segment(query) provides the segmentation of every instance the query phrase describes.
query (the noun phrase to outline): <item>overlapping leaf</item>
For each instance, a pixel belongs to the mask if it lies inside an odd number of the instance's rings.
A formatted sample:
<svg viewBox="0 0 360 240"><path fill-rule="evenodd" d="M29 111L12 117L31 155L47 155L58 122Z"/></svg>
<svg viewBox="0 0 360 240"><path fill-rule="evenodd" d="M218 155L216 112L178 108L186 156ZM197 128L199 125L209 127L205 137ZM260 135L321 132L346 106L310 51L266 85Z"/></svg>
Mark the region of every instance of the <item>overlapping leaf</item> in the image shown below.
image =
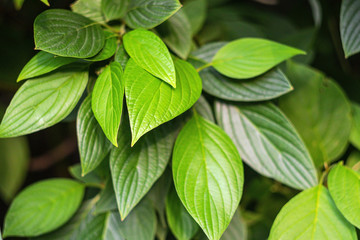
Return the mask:
<svg viewBox="0 0 360 240"><path fill-rule="evenodd" d="M340 31L343 48L345 53L345 57L349 57L355 54L360 52L360 37L359 39L360 31L360 16L359 18L360 10L360 2L357 0L343 0L341 4L340 19Z"/></svg>
<svg viewBox="0 0 360 240"><path fill-rule="evenodd" d="M193 35L195 35L202 27L206 19L207 5L207 0L189 0L184 3L183 10L187 16L190 23L192 36Z"/></svg>
<svg viewBox="0 0 360 240"><path fill-rule="evenodd" d="M304 189L309 188L317 184L317 175L315 167L307 150L304 144L294 128L279 109L274 105L269 103L249 104L242 104L234 105L227 103L215 102L216 116L219 124L232 139L236 145L238 150L244 161L254 169L263 175L273 178L287 185L297 189Z"/></svg>
<svg viewBox="0 0 360 240"><path fill-rule="evenodd" d="M76 0L75 3L71 5L71 8L73 12L78 13L96 22L103 22L104 20L103 14L101 10L101 0L94 0L88 1L90 0Z"/></svg>
<svg viewBox="0 0 360 240"><path fill-rule="evenodd" d="M115 55L114 60L115 61L120 63L123 69L125 69L125 67L127 63L128 59L129 61L129 56L126 52L124 48L123 44L120 44L118 47L118 48Z"/></svg>
<svg viewBox="0 0 360 240"><path fill-rule="evenodd" d="M112 180L111 182L111 178L109 178L106 182L104 189L100 193L98 202L96 204L94 212L96 214L104 213L110 211L117 211L117 204L114 190Z"/></svg>
<svg viewBox="0 0 360 240"><path fill-rule="evenodd" d="M219 127L195 113L181 131L176 141L173 154L173 166L172 164L174 182L178 195L186 209L207 235L210 240L218 240L228 226L238 206L242 194L243 180L243 168L241 160L237 150L229 137Z"/></svg>
<svg viewBox="0 0 360 240"><path fill-rule="evenodd" d="M239 209L237 209L229 225L229 226L224 233L221 238L221 240L244 240L248 239L247 227L245 221L243 220Z"/></svg>
<svg viewBox="0 0 360 240"><path fill-rule="evenodd" d="M350 134L350 141L359 151L360 149L360 105L356 103L352 103L352 107L353 119L352 128Z"/></svg>
<svg viewBox="0 0 360 240"><path fill-rule="evenodd" d="M107 21L118 19L122 18L125 14L127 9L128 3L129 5L130 0L101 0L101 8Z"/></svg>
<svg viewBox="0 0 360 240"><path fill-rule="evenodd" d="M208 120L212 122L215 122L214 115L212 109L210 105L206 100L204 96L200 96L200 97L194 106L195 109L198 114Z"/></svg>
<svg viewBox="0 0 360 240"><path fill-rule="evenodd" d="M99 53L98 53L94 56L90 58L88 58L85 60L94 62L97 61L102 61L108 59L114 55L116 51L117 47L117 42L116 44L117 39L115 34L105 31L104 30L105 40L105 44L103 48L101 49Z"/></svg>

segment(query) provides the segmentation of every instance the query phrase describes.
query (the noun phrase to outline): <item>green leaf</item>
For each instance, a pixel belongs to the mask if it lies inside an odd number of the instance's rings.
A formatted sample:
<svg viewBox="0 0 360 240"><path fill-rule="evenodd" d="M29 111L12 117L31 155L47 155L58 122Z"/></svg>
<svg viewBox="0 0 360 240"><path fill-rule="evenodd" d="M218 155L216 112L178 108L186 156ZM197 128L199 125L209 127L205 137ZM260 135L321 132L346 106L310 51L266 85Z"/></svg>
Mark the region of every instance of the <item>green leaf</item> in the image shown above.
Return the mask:
<svg viewBox="0 0 360 240"><path fill-rule="evenodd" d="M101 0L90 0L92 1L86 0L78 0L73 4L72 3L71 8L73 12L80 14L96 22L104 22L104 18L101 9Z"/></svg>
<svg viewBox="0 0 360 240"><path fill-rule="evenodd" d="M309 4L310 4L314 21L316 27L320 27L322 22L322 8L319 0L309 0Z"/></svg>
<svg viewBox="0 0 360 240"><path fill-rule="evenodd" d="M119 229L122 233L126 240L153 240L155 237L156 227L157 223L156 214L154 209L150 202L146 199L140 203L136 208L134 208L130 215L119 225Z"/></svg>
<svg viewBox="0 0 360 240"><path fill-rule="evenodd" d="M327 189L321 185L309 189L301 192L288 202L281 210L275 220L270 233L269 240L293 239L306 240L311 240L326 239L333 240L344 239L353 240L357 239L355 229L342 215L336 207Z"/></svg>
<svg viewBox="0 0 360 240"><path fill-rule="evenodd" d="M104 14L106 20L109 21L122 18L125 14L127 9L128 3L129 5L130 0L101 0L101 8Z"/></svg>
<svg viewBox="0 0 360 240"><path fill-rule="evenodd" d="M39 76L50 72L62 66L75 62L77 60L74 58L69 58L56 56L52 54L42 51L41 51L35 55L24 67L20 73L18 77L17 82L21 81L22 80Z"/></svg>
<svg viewBox="0 0 360 240"><path fill-rule="evenodd" d="M12 200L15 195L20 188L24 181L27 173L30 158L29 147L26 138L22 137L17 137L19 138L0 139L0 195L5 202L8 203Z"/></svg>
<svg viewBox="0 0 360 240"><path fill-rule="evenodd" d="M204 96L200 96L200 97L194 106L195 109L198 114L208 120L215 123L215 121L212 109L210 105L206 100Z"/></svg>
<svg viewBox="0 0 360 240"><path fill-rule="evenodd" d="M101 188L103 183L103 179L94 171L84 176L82 174L82 169L80 164L75 164L71 166L68 168L70 175L75 179L80 181L81 182L85 183L90 186Z"/></svg>
<svg viewBox="0 0 360 240"><path fill-rule="evenodd" d="M346 166L350 167L351 168L355 171L357 171L360 175L360 151L355 150L353 151L352 151L346 161Z"/></svg>
<svg viewBox="0 0 360 240"><path fill-rule="evenodd" d="M176 89L172 88L171 86L150 74L137 65L131 58L126 67L124 75L125 83L125 92L127 105L129 113L131 130L132 130L132 145L134 145L139 138L147 132L185 112L197 101L201 94L201 80L195 69L188 63L182 60L177 59L175 62L177 85Z"/></svg>
<svg viewBox="0 0 360 240"><path fill-rule="evenodd" d="M229 103L220 102L216 102L215 105L217 119L219 124L232 139L236 145L238 150L244 161L256 171L265 176L270 177L287 185L297 189L305 189L317 185L317 174L316 169L304 144L294 128L281 111L274 105L270 103L248 104L241 104L233 105Z"/></svg>
<svg viewBox="0 0 360 240"><path fill-rule="evenodd" d="M65 57L86 58L92 57L98 53L103 48L105 41L104 32L99 25L95 24L89 19L81 15L68 10L56 9L51 9L43 12L37 16L34 22L34 32L35 48L41 50L57 55Z"/></svg>
<svg viewBox="0 0 360 240"><path fill-rule="evenodd" d="M21 236L26 237L37 236L51 231L63 225L77 210L82 200L84 193L84 185L72 180L64 179L49 179L31 185L21 192L12 203L5 217L4 236Z"/></svg>
<svg viewBox="0 0 360 240"><path fill-rule="evenodd" d="M110 211L117 211L117 203L114 190L113 188L113 184L111 180L111 178L109 178L106 183L104 188L101 193L100 192L98 203L97 201L94 213L97 214L104 213Z"/></svg>
<svg viewBox="0 0 360 240"><path fill-rule="evenodd" d="M120 44L118 47L117 51L115 55L114 60L115 61L120 63L123 69L125 69L125 67L127 63L128 59L129 61L129 56L126 52L123 44Z"/></svg>
<svg viewBox="0 0 360 240"><path fill-rule="evenodd" d="M192 35L194 35L199 32L199 31L202 27L206 19L207 9L207 1L205 0L187 0L182 8L183 10L187 16L190 23L191 31Z"/></svg>
<svg viewBox="0 0 360 240"><path fill-rule="evenodd" d="M137 65L144 69L156 77L161 79L169 84L175 88L176 86L176 77L174 64L169 52L166 46L158 36L151 32L140 29L129 32L123 36L123 40L124 46L127 52Z"/></svg>
<svg viewBox="0 0 360 240"><path fill-rule="evenodd" d="M24 0L13 0L15 9L19 11L21 9L24 2Z"/></svg>
<svg viewBox="0 0 360 240"><path fill-rule="evenodd" d="M360 149L360 105L356 103L353 102L352 105L353 120L352 127L350 134L350 139L349 139L352 145L354 145L359 151Z"/></svg>
<svg viewBox="0 0 360 240"><path fill-rule="evenodd" d="M49 0L41 0L41 3L42 1L45 5L50 6L49 2L47 1Z"/></svg>
<svg viewBox="0 0 360 240"><path fill-rule="evenodd" d="M244 178L243 177L243 168L240 156L235 146L229 137L219 127L200 116L195 112L192 118L184 127L181 131L176 141L173 154L173 163L172 167L175 186L180 199L187 210L203 230L210 240L218 240L228 226L241 198Z"/></svg>
<svg viewBox="0 0 360 240"><path fill-rule="evenodd" d="M288 46L264 39L250 38L243 38L231 42L227 44L216 53L211 63L214 68L222 74L228 77L239 79L245 79L257 76L265 72L285 60L299 54L306 54L302 50L296 49Z"/></svg>
<svg viewBox="0 0 360 240"><path fill-rule="evenodd" d="M320 166L325 162L330 162L340 157L347 147L351 126L351 106L344 92L333 80L326 77L321 73L316 70L303 65L293 63L289 63L286 74L292 82L295 90L279 99L279 105L298 131L305 143L309 151L316 166Z"/></svg>
<svg viewBox="0 0 360 240"><path fill-rule="evenodd" d="M359 27L360 23L360 18L358 17L360 12L360 2L357 0L343 0L341 4L340 19L340 32L342 43L343 48L345 53L345 57L347 58L355 54L360 52L360 37L359 39L360 31Z"/></svg>
<svg viewBox="0 0 360 240"><path fill-rule="evenodd" d="M239 209L237 209L229 225L229 226L224 233L221 238L221 240L245 240L248 238L247 227L245 221L243 220Z"/></svg>
<svg viewBox="0 0 360 240"><path fill-rule="evenodd" d="M114 55L116 51L117 47L117 40L116 35L115 35L112 33L105 31L104 30L105 40L105 44L103 48L99 53L94 56L90 58L84 59L88 61L94 61L92 62L98 61L102 61L108 59Z"/></svg>
<svg viewBox="0 0 360 240"><path fill-rule="evenodd" d="M82 94L88 82L88 75L87 68L83 65L75 65L58 72L34 79L26 81L19 89L16 93L7 109L4 117L0 126L0 138L9 137L13 137L32 133L52 126L64 119L74 109Z"/></svg>
<svg viewBox="0 0 360 240"><path fill-rule="evenodd" d="M191 28L189 21L185 13L181 9L177 12L165 22L158 27L157 29L160 35L164 42L168 45L170 49L183 59L187 58L190 52L192 43Z"/></svg>
<svg viewBox="0 0 360 240"><path fill-rule="evenodd" d="M181 5L178 0L164 0L160 1L156 0L132 0L130 3L126 14L125 21L130 28L145 28L147 29L152 28L162 23L172 15L178 10L180 9Z"/></svg>
<svg viewBox="0 0 360 240"><path fill-rule="evenodd" d="M94 170L103 160L106 156L110 150L111 145L107 140L95 118L95 117L91 109L91 101L92 97L90 94L83 102L78 112L76 128L77 130L77 134L79 150L81 163L82 175L85 175L90 172Z"/></svg>
<svg viewBox="0 0 360 240"><path fill-rule="evenodd" d="M111 142L113 145L117 146L117 139L121 118L123 104L124 90L124 81L122 80L123 72L121 65L117 62L113 62L108 66L107 66L97 79L93 90L92 99L92 107L96 120L98 121L106 136Z"/></svg>
<svg viewBox="0 0 360 240"><path fill-rule="evenodd" d="M121 124L118 142L119 147L115 148L111 151L110 160L111 173L119 211L122 219L126 218L130 212L140 201L150 189L155 182L163 173L169 161L171 155L173 144L175 140L175 133L176 129L170 123L163 125L146 135L133 147L131 147L131 134L128 122Z"/></svg>
<svg viewBox="0 0 360 240"><path fill-rule="evenodd" d="M166 201L166 214L169 226L176 239L183 240L189 240L193 238L197 231L198 231L199 227L192 217L189 214L182 204L175 190L175 188L171 188L167 196Z"/></svg>
<svg viewBox="0 0 360 240"><path fill-rule="evenodd" d="M328 187L331 195L337 207L346 219L352 224L358 228L360 228L360 205L358 204L360 199L360 174L349 168L345 167L338 163L330 172L328 178Z"/></svg>

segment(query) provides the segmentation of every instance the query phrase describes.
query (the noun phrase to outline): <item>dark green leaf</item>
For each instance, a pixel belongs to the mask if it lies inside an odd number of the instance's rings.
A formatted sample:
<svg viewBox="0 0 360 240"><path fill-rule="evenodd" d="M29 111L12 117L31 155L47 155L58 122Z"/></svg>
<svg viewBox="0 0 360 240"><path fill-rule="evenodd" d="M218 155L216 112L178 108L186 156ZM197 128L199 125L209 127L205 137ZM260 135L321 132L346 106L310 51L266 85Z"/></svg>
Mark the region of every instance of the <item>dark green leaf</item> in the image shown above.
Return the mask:
<svg viewBox="0 0 360 240"><path fill-rule="evenodd" d="M176 86L176 77L174 64L169 52L166 46L159 37L152 32L140 29L138 30L134 30L126 34L123 39L125 48L127 52L134 61L138 65L156 77L161 79L169 84L175 88Z"/></svg>
<svg viewBox="0 0 360 240"><path fill-rule="evenodd" d="M319 0L309 0L309 4L310 4L313 16L314 22L316 27L320 27L322 22L322 8Z"/></svg>
<svg viewBox="0 0 360 240"><path fill-rule="evenodd" d="M201 80L195 69L188 63L180 59L175 60L177 86L176 90L166 83L148 73L139 67L131 58L126 67L124 75L126 100L129 113L131 129L132 129L132 146L141 136L160 125L174 118L189 109L197 100L201 94Z"/></svg>
<svg viewBox="0 0 360 240"><path fill-rule="evenodd" d="M104 31L105 39L105 44L102 50L100 50L100 52L94 56L90 58L85 59L85 60L90 61L102 61L108 59L114 55L116 51L117 45L116 41L117 41L116 35L115 35L112 33Z"/></svg>
<svg viewBox="0 0 360 240"><path fill-rule="evenodd" d="M82 174L82 169L80 164L76 164L69 167L69 172L72 177L75 178L75 179L87 184L88 185L95 186L101 188L102 186L103 179L94 171L84 176Z"/></svg>
<svg viewBox="0 0 360 240"><path fill-rule="evenodd" d="M101 0L90 0L92 1L86 0L76 0L75 3L71 5L71 8L73 12L78 13L96 22L104 22L104 18L101 9Z"/></svg>
<svg viewBox="0 0 360 240"><path fill-rule="evenodd" d="M206 100L205 97L201 96L200 97L194 106L195 109L199 115L212 122L216 122L215 121L212 109L210 105Z"/></svg>
<svg viewBox="0 0 360 240"><path fill-rule="evenodd" d="M187 0L182 8L185 13L187 16L190 23L191 31L192 35L195 35L202 27L206 19L207 5L207 1L205 0Z"/></svg>
<svg viewBox="0 0 360 240"><path fill-rule="evenodd" d="M247 227L245 221L243 220L239 209L237 209L228 227L224 233L221 238L221 240L246 240L248 235L247 232Z"/></svg>
<svg viewBox="0 0 360 240"><path fill-rule="evenodd" d="M39 182L29 186L18 195L12 203L5 218L4 232L4 236L24 236L28 237L35 236L49 232L63 225L77 210L82 200L84 192L84 185L81 184L72 180L64 179L51 179Z"/></svg>
<svg viewBox="0 0 360 240"><path fill-rule="evenodd" d="M156 0L132 0L129 5L128 8L125 20L128 26L132 28L145 28L147 29L152 28L162 23L172 15L178 10L180 9L181 5L178 0L164 0L160 1Z"/></svg>
<svg viewBox="0 0 360 240"><path fill-rule="evenodd" d="M349 139L353 146L354 145L359 151L360 149L360 105L356 103L352 103L353 122L351 131L350 135L350 139Z"/></svg>
<svg viewBox="0 0 360 240"><path fill-rule="evenodd" d="M248 104L243 104L233 105L228 103L216 102L215 106L216 110L216 116L219 124L234 141L240 154L245 162L262 175L273 178L287 185L297 189L305 189L317 185L317 174L316 169L304 144L294 128L281 111L274 105L270 103Z"/></svg>
<svg viewBox="0 0 360 240"><path fill-rule="evenodd" d="M36 49L42 50L53 54L65 57L86 58L92 57L98 53L103 48L105 41L104 33L100 26L94 23L89 19L79 14L67 10L57 9L51 9L43 12L37 16L34 22L34 37Z"/></svg>
<svg viewBox="0 0 360 240"><path fill-rule="evenodd" d="M235 146L229 137L219 127L200 116L195 112L192 118L184 127L181 131L176 141L173 154L173 166L172 164L174 182L179 197L187 210L211 240L218 240L230 223L231 219L237 208L242 194L243 182L243 166L238 152Z"/></svg>
<svg viewBox="0 0 360 240"><path fill-rule="evenodd" d="M104 14L106 20L108 21L122 18L125 14L127 9L128 3L129 5L130 0L101 0L101 7Z"/></svg>
<svg viewBox="0 0 360 240"><path fill-rule="evenodd" d="M25 82L16 93L7 109L4 117L0 126L0 137L13 137L32 133L51 126L63 120L75 107L83 93L88 81L88 74L87 69L82 65L80 66L73 66L58 72L41 77Z"/></svg>
<svg viewBox="0 0 360 240"><path fill-rule="evenodd" d="M95 210L94 213L97 214L104 213L110 211L117 211L117 204L115 194L113 187L113 184L110 177L106 182L105 188L104 188L100 194L99 199L99 200L96 204Z"/></svg>
<svg viewBox="0 0 360 240"><path fill-rule="evenodd" d="M346 166L350 167L351 168L355 171L357 171L360 175L360 151L355 150L353 151L352 151L346 161Z"/></svg>
<svg viewBox="0 0 360 240"><path fill-rule="evenodd" d="M360 52L360 37L359 39L360 31L359 27L360 23L359 13L360 15L360 1L356 0L343 0L341 5L340 20L340 31L343 48L345 53L345 57L347 58L359 52Z"/></svg>
<svg viewBox="0 0 360 240"><path fill-rule="evenodd" d="M125 67L129 58L129 56L126 52L124 48L123 44L120 44L118 47L117 51L115 55L114 60L115 61L120 63L123 69L125 69Z"/></svg>

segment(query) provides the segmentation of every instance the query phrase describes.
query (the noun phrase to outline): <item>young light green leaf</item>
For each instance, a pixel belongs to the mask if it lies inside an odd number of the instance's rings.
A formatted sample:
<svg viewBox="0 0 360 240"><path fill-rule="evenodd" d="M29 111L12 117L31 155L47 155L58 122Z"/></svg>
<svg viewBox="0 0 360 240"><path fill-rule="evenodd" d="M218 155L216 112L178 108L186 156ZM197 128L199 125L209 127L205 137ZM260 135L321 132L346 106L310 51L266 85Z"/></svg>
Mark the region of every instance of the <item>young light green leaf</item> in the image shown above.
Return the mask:
<svg viewBox="0 0 360 240"><path fill-rule="evenodd" d="M114 58L114 61L119 62L121 65L124 70L127 63L128 59L129 61L129 56L126 52L123 44L119 44L121 45L118 45L118 48Z"/></svg>
<svg viewBox="0 0 360 240"><path fill-rule="evenodd" d="M45 5L50 6L49 2L47 1L49 0L41 0L41 3L42 1Z"/></svg>
<svg viewBox="0 0 360 240"><path fill-rule="evenodd" d="M110 150L111 145L107 140L95 118L95 117L91 109L91 95L89 95L83 102L78 112L76 128L77 132L78 143L80 156L82 175L85 175L95 169L103 160L106 156Z"/></svg>
<svg viewBox="0 0 360 240"><path fill-rule="evenodd" d="M117 211L117 203L114 190L113 188L113 184L111 180L111 178L109 178L106 182L104 189L100 192L98 203L97 201L96 206L94 212L96 214L104 213L110 211Z"/></svg>
<svg viewBox="0 0 360 240"><path fill-rule="evenodd" d="M203 230L210 240L218 240L228 226L237 208L241 198L244 178L243 177L243 168L241 159L237 150L231 139L218 126L203 118L195 112L192 118L184 127L181 131L176 141L173 154L173 163L172 167L175 186L180 199L187 210Z"/></svg>
<svg viewBox="0 0 360 240"><path fill-rule="evenodd" d="M13 198L23 183L25 179L28 168L29 160L30 160L29 147L26 138L22 137L17 137L19 138L0 139L0 195L4 202L9 203Z"/></svg>
<svg viewBox="0 0 360 240"><path fill-rule="evenodd" d="M72 3L71 8L73 12L80 14L96 22L104 22L104 19L103 14L101 10L101 0L90 0L92 1L86 0L77 0L73 5Z"/></svg>
<svg viewBox="0 0 360 240"><path fill-rule="evenodd" d="M152 32L140 29L138 30L134 30L124 35L123 40L124 46L127 52L137 65L144 69L156 77L161 79L169 84L175 88L176 86L176 77L174 64L169 52L166 46L159 37Z"/></svg>
<svg viewBox="0 0 360 240"><path fill-rule="evenodd" d="M150 202L146 199L139 203L138 205L124 221L119 225L119 229L122 233L126 240L153 240L155 237L156 228L157 224L156 214L154 209Z"/></svg>
<svg viewBox="0 0 360 240"><path fill-rule="evenodd" d="M317 174L316 169L304 144L294 128L281 111L274 105L270 103L248 104L243 104L233 105L229 103L219 102L215 102L216 116L219 124L233 140L240 154L245 162L262 175L272 178L296 189L305 189L317 185Z"/></svg>
<svg viewBox="0 0 360 240"><path fill-rule="evenodd" d="M51 179L39 182L29 186L18 195L12 203L6 215L4 229L4 237L11 236L19 236L28 237L37 236L51 231L63 225L77 210L82 200L84 193L84 185L72 180L64 179Z"/></svg>
<svg viewBox="0 0 360 240"><path fill-rule="evenodd" d="M303 65L293 63L289 63L286 74L292 82L295 90L281 98L279 104L280 107L295 126L306 145L316 166L320 166L325 162L330 162L341 156L347 146L351 128L351 106L343 90L332 80L326 77L321 73L313 69Z"/></svg>
<svg viewBox="0 0 360 240"><path fill-rule="evenodd" d="M185 13L181 9L177 12L165 22L158 27L157 29L160 35L164 42L168 45L170 49L183 59L187 58L190 52L192 43L191 28L189 21Z"/></svg>
<svg viewBox="0 0 360 240"><path fill-rule="evenodd" d="M155 182L163 173L167 165L171 155L173 144L175 140L175 134L176 128L169 123L161 126L146 135L133 147L131 147L131 134L128 122L121 124L118 141L119 147L115 148L111 151L110 160L111 173L119 211L122 219L126 218L130 212L140 201L150 189Z"/></svg>
<svg viewBox="0 0 360 240"><path fill-rule="evenodd" d="M192 35L194 35L199 32L199 31L202 27L206 19L207 5L207 1L205 0L189 0L184 3L183 10L187 16L190 23L191 31Z"/></svg>
<svg viewBox="0 0 360 240"><path fill-rule="evenodd" d="M344 239L353 240L357 239L355 229L342 215L336 207L327 189L324 186L320 185L306 190L297 195L284 206L276 218L270 233L269 240L285 240L289 239L310 240L326 239L333 240Z"/></svg>
<svg viewBox="0 0 360 240"><path fill-rule="evenodd" d="M215 55L211 63L212 66L218 71L225 76L237 79L245 79L257 76L265 72L285 60L299 54L306 54L302 50L296 49L288 46L264 39L250 38L243 38L231 42L222 47Z"/></svg>
<svg viewBox="0 0 360 240"><path fill-rule="evenodd" d="M122 18L125 14L127 10L128 5L130 1L131 0L101 0L101 8L106 20L109 21L118 19Z"/></svg>
<svg viewBox="0 0 360 240"><path fill-rule="evenodd" d="M20 73L17 80L18 82L22 80L39 76L50 72L62 66L75 62L77 60L74 58L69 58L56 56L52 54L42 51L41 51L35 55L24 67Z"/></svg>
<svg viewBox="0 0 360 240"><path fill-rule="evenodd" d="M94 62L97 61L102 61L108 59L114 55L116 51L117 47L117 42L116 44L117 39L115 34L111 33L106 31L104 31L105 39L105 44L103 48L99 53L94 56L90 58L85 59L85 60Z"/></svg>
<svg viewBox="0 0 360 240"><path fill-rule="evenodd" d="M352 105L353 120L352 127L350 134L350 139L349 139L352 145L354 145L359 151L360 149L360 105L356 103L353 102Z"/></svg>
<svg viewBox="0 0 360 240"><path fill-rule="evenodd" d="M360 37L359 39L360 31L359 27L360 23L360 18L358 17L360 13L360 2L357 0L343 0L341 4L340 19L340 32L342 43L343 48L345 53L345 57L347 58L355 54L360 52Z"/></svg>
<svg viewBox="0 0 360 240"><path fill-rule="evenodd" d="M182 204L174 188L172 187L167 196L166 201L166 214L169 226L176 239L183 240L189 240L193 238L197 231L198 231L199 227L192 217L189 214L185 208Z"/></svg>
<svg viewBox="0 0 360 240"><path fill-rule="evenodd" d="M328 177L328 187L331 195L337 207L347 220L352 224L358 228L360 228L360 205L358 204L360 199L360 174L351 169L338 164L333 168L331 170Z"/></svg>
<svg viewBox="0 0 360 240"><path fill-rule="evenodd" d="M14 5L15 9L19 11L21 9L24 2L24 0L13 0Z"/></svg>
<svg viewBox="0 0 360 240"><path fill-rule="evenodd" d="M160 1L156 0L132 0L130 3L126 14L125 21L130 28L144 28L149 29L154 27L162 23L172 15L178 10L180 9L181 5L178 0L164 0Z"/></svg>
<svg viewBox="0 0 360 240"><path fill-rule="evenodd" d="M228 227L224 233L221 238L221 240L246 240L248 235L247 231L247 227L245 222L242 218L239 208L238 208L233 217Z"/></svg>
<svg viewBox="0 0 360 240"><path fill-rule="evenodd" d="M180 59L175 60L177 86L176 90L166 83L148 73L140 67L131 59L130 59L126 67L124 75L125 83L125 92L132 133L132 145L134 145L139 138L147 132L185 112L197 101L201 94L201 80L195 69L188 63Z"/></svg>
<svg viewBox="0 0 360 240"><path fill-rule="evenodd" d="M87 68L83 65L74 65L55 73L27 81L18 90L7 109L4 117L0 126L0 138L13 137L32 133L51 126L63 120L75 107L83 93L88 81L88 75Z"/></svg>
<svg viewBox="0 0 360 240"><path fill-rule="evenodd" d="M120 63L116 62L112 62L109 66L107 66L97 79L93 90L92 99L92 107L95 117L99 123L105 134L107 138L111 141L113 145L117 146L117 139L121 118L123 104L124 90L123 71Z"/></svg>
<svg viewBox="0 0 360 240"><path fill-rule="evenodd" d="M99 25L95 24L89 19L81 15L68 10L56 9L51 9L43 12L37 16L34 22L34 32L35 48L41 50L57 55L65 57L86 58L92 57L98 53L104 47L105 39L104 32Z"/></svg>

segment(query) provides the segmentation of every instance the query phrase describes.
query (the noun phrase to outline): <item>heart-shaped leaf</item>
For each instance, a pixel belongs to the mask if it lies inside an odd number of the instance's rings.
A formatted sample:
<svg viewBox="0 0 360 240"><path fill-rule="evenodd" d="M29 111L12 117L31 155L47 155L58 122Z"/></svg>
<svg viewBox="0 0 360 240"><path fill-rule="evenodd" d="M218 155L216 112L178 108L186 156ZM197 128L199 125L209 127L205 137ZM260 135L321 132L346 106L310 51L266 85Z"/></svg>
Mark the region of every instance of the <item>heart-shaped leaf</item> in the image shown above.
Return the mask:
<svg viewBox="0 0 360 240"><path fill-rule="evenodd" d="M51 126L61 121L73 110L83 93L88 81L88 75L87 68L82 65L74 65L53 74L46 75L35 79L29 80L22 85L16 93L7 109L4 117L0 126L0 137L13 137L32 133Z"/></svg>
<svg viewBox="0 0 360 240"><path fill-rule="evenodd" d="M156 77L161 79L169 84L175 88L176 86L176 77L174 64L169 52L166 46L159 37L152 32L139 29L140 30L135 30L128 33L123 37L124 46L127 52L134 61L138 65Z"/></svg>
<svg viewBox="0 0 360 240"><path fill-rule="evenodd" d="M345 53L345 57L349 57L355 54L360 52L360 37L359 39L360 31L359 27L360 23L360 18L358 17L360 12L360 2L357 0L343 0L341 4L340 19L340 31L343 48Z"/></svg>
<svg viewBox="0 0 360 240"><path fill-rule="evenodd" d="M218 123L233 140L236 145L239 152L245 162L262 175L273 178L287 185L297 189L305 189L317 185L317 174L316 169L304 144L294 128L281 111L274 105L269 103L249 104L243 104L233 105L228 103L216 102L215 105Z"/></svg>
<svg viewBox="0 0 360 240"><path fill-rule="evenodd" d="M150 74L137 65L131 58L127 64L124 74L126 100L129 113L130 123L132 134L132 145L134 145L139 138L147 132L172 119L189 109L197 100L201 94L201 80L195 69L188 63L182 60L177 59L175 62L177 85L176 89L172 88L171 86Z"/></svg>
<svg viewBox="0 0 360 240"><path fill-rule="evenodd" d="M110 143L106 138L97 122L91 109L91 96L88 96L83 102L78 112L77 121L77 134L79 149L81 163L82 175L85 175L95 169L103 160L109 152L111 147Z"/></svg>
<svg viewBox="0 0 360 240"><path fill-rule="evenodd" d="M12 203L5 218L4 233L4 237L11 236L21 236L26 237L37 236L51 231L59 227L72 217L78 208L82 200L85 190L84 185L72 180L64 179L52 179L39 182L29 186L18 195Z"/></svg>
<svg viewBox="0 0 360 240"><path fill-rule="evenodd" d="M164 0L160 1L156 0L131 0L127 11L125 20L128 26L132 28L145 28L147 29L152 28L162 23L172 15L178 10L180 9L181 5L178 0Z"/></svg>
<svg viewBox="0 0 360 240"><path fill-rule="evenodd" d="M290 200L281 210L275 220L270 233L269 240L282 240L288 239L311 240L326 239L333 240L344 239L353 240L357 239L355 229L342 215L336 207L327 189L324 186L320 185L304 191L303 191Z"/></svg>
<svg viewBox="0 0 360 240"><path fill-rule="evenodd" d="M120 127L118 143L118 148L114 148L111 152L110 159L111 172L119 210L122 219L125 219L130 212L138 203L150 189L153 184L163 173L167 165L171 155L173 144L175 140L175 134L176 128L170 123L164 124L153 131L147 134L133 147L131 147L131 134L129 124L123 122Z"/></svg>
<svg viewBox="0 0 360 240"><path fill-rule="evenodd" d="M195 112L193 116L184 127L181 131L176 141L173 154L173 163L172 167L175 186L179 197L187 210L203 230L210 240L218 240L228 226L237 208L241 198L244 178L243 177L243 168L241 159L237 150L231 139L219 127L200 116Z"/></svg>
<svg viewBox="0 0 360 240"><path fill-rule="evenodd" d="M56 9L51 9L43 12L37 16L34 22L34 37L36 49L42 50L53 54L65 57L86 58L92 57L98 53L103 48L105 41L104 33L100 26L95 24L89 19L81 15L68 10Z"/></svg>
<svg viewBox="0 0 360 240"><path fill-rule="evenodd" d="M108 66L107 66L97 79L93 90L92 99L92 107L95 117L99 123L105 134L107 138L111 141L113 145L117 146L117 137L120 124L123 104L124 90L124 82L122 78L123 72L121 65L117 62L113 62Z"/></svg>
<svg viewBox="0 0 360 240"><path fill-rule="evenodd" d="M130 0L101 0L101 8L107 21L109 21L114 20L122 18L125 14L127 9L128 3L129 5Z"/></svg>
<svg viewBox="0 0 360 240"><path fill-rule="evenodd" d="M360 174L351 169L339 164L332 168L328 177L328 185L330 193L337 207L347 220L352 224L358 228L360 228L360 205L358 204L360 199Z"/></svg>
<svg viewBox="0 0 360 240"><path fill-rule="evenodd" d="M303 50L296 49L288 46L264 39L250 38L242 38L228 43L217 52L212 60L211 65L222 74L228 77L238 79L245 79L257 76L267 71L278 64L287 59L299 54L304 54Z"/></svg>
<svg viewBox="0 0 360 240"><path fill-rule="evenodd" d="M353 121L352 128L350 134L350 139L349 139L353 146L354 145L359 151L360 149L360 105L356 103L353 102L352 105Z"/></svg>

